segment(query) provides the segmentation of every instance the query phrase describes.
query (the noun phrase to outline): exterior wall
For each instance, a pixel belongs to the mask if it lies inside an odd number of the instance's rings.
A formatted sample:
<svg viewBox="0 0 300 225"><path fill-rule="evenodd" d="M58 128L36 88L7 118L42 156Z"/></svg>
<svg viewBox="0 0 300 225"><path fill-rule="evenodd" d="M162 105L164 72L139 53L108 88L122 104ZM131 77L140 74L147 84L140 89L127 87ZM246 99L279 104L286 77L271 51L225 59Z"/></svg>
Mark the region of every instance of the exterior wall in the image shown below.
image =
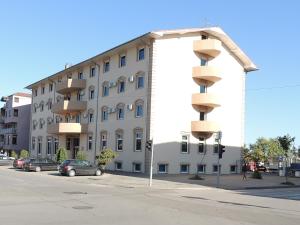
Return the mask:
<svg viewBox="0 0 300 225"><path fill-rule="evenodd" d="M206 154L202 154L198 153L198 146L199 140L194 137L191 133L191 121L195 121L199 120L199 113L192 106L191 101L193 93L199 93L199 86L192 78L192 67L200 65L200 59L193 50L193 44L194 40L200 40L200 36L192 36L178 38L158 39L154 42L153 53L152 93L151 118L151 135L154 139L155 148L154 157L154 173L157 173L159 163L164 163L168 164L168 173L175 174L180 172L180 164L189 164L189 173L197 173L197 164L206 164L206 173L212 173L213 164L217 164L218 154L213 153L214 138L212 137L206 140ZM226 146L226 151L220 161L221 167L221 173L229 173L230 165L235 165L239 166L241 155L241 147L244 143L243 127L244 119L244 88L245 76L243 68L229 52L222 45L222 50L219 56L209 61L208 65L216 66L220 69L222 80L217 82L207 89L207 93L213 93L221 95L221 106L208 113L206 120L219 122L223 135L222 144ZM182 135L188 135L189 139L189 154L181 153L181 147Z"/></svg>

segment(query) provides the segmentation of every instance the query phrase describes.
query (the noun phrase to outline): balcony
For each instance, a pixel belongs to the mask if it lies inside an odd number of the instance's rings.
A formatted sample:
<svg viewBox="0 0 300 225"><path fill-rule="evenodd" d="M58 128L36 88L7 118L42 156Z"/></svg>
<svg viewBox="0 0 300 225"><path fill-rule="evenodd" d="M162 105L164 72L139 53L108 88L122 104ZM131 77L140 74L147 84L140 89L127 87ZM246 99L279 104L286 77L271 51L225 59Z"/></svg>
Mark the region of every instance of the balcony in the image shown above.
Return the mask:
<svg viewBox="0 0 300 225"><path fill-rule="evenodd" d="M64 100L66 101L57 102L59 103L54 103L52 107L52 112L58 114L74 113L79 112L86 110L87 106L87 102L85 101L70 101Z"/></svg>
<svg viewBox="0 0 300 225"><path fill-rule="evenodd" d="M221 105L219 96L214 94L208 93L198 93L192 95L192 106L199 112L208 112L212 111L215 107L219 107Z"/></svg>
<svg viewBox="0 0 300 225"><path fill-rule="evenodd" d="M16 134L17 133L17 129L15 128L3 128L1 129L0 130L0 134Z"/></svg>
<svg viewBox="0 0 300 225"><path fill-rule="evenodd" d="M47 132L50 134L76 134L87 133L88 131L88 124L76 123L59 123L55 124L49 124L47 128Z"/></svg>
<svg viewBox="0 0 300 225"><path fill-rule="evenodd" d="M218 132L220 129L219 125L215 122L209 121L192 121L191 124L191 130L193 135L197 138L201 137L203 138L207 138L211 137L213 133Z"/></svg>
<svg viewBox="0 0 300 225"><path fill-rule="evenodd" d="M73 79L69 79L65 81L63 81L61 82L56 85L56 92L61 94L65 94L71 92L83 89L86 87L86 80Z"/></svg>
<svg viewBox="0 0 300 225"><path fill-rule="evenodd" d="M221 45L222 47L221 41L214 39L207 39L203 40L200 40L194 41L193 46L194 51L207 56L211 57L215 57L219 55L221 51Z"/></svg>
<svg viewBox="0 0 300 225"><path fill-rule="evenodd" d="M210 86L221 79L220 74L219 76L219 71L216 67L210 66L196 66L198 67L193 67L192 76L195 82L200 85L205 85Z"/></svg>

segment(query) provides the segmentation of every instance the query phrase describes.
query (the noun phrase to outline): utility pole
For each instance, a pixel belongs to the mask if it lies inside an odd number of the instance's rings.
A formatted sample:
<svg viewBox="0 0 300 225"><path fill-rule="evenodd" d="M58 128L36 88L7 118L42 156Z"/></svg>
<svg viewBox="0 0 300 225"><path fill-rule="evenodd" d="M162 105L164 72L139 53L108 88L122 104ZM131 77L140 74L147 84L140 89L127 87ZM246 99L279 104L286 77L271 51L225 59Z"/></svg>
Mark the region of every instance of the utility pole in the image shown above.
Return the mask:
<svg viewBox="0 0 300 225"><path fill-rule="evenodd" d="M153 137L152 139L147 141L146 144L146 150L147 148L150 152L151 151L150 169L149 185L150 188L152 185L153 168L153 164L154 152Z"/></svg>

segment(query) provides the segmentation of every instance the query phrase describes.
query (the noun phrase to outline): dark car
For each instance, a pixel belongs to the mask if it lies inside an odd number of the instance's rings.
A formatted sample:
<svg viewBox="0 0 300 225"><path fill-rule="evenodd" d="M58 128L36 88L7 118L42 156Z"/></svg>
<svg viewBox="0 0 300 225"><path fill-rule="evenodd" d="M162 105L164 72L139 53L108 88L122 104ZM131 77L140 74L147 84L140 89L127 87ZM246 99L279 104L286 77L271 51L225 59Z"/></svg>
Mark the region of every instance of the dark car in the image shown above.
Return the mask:
<svg viewBox="0 0 300 225"><path fill-rule="evenodd" d="M103 170L96 165L92 164L88 161L84 160L65 160L59 167L59 171L61 175L67 175L71 177L75 176L76 175L93 175L98 176L102 175Z"/></svg>
<svg viewBox="0 0 300 225"><path fill-rule="evenodd" d="M29 171L33 171L37 172L44 171L53 171L57 170L59 164L50 159L44 158L38 158L36 159L30 159L26 161L25 160L24 166L24 170Z"/></svg>

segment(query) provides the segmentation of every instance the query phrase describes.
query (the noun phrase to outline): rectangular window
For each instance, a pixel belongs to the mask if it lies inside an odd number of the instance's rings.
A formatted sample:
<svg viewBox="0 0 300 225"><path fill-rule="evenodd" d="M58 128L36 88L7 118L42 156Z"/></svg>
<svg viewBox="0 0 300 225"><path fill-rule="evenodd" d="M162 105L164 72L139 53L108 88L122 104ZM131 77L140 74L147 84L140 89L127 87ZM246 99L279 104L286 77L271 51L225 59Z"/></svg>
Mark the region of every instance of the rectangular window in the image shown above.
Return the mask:
<svg viewBox="0 0 300 225"><path fill-rule="evenodd" d="M200 112L200 118L199 116L200 121L204 121L205 119L205 112Z"/></svg>
<svg viewBox="0 0 300 225"><path fill-rule="evenodd" d="M123 136L120 134L115 135L117 136L117 141L116 139L117 143L117 151L123 151Z"/></svg>
<svg viewBox="0 0 300 225"><path fill-rule="evenodd" d="M105 96L109 96L109 86L108 85L104 85L103 88L103 94L104 98Z"/></svg>
<svg viewBox="0 0 300 225"><path fill-rule="evenodd" d="M19 103L19 97L15 97L14 100L15 103Z"/></svg>
<svg viewBox="0 0 300 225"><path fill-rule="evenodd" d="M205 153L205 147L204 143L200 142L198 145L198 153L203 154Z"/></svg>
<svg viewBox="0 0 300 225"><path fill-rule="evenodd" d="M94 90L90 90L89 94L89 98L92 99L94 99L95 95L95 91Z"/></svg>
<svg viewBox="0 0 300 225"><path fill-rule="evenodd" d="M51 82L49 85L49 92L52 92L53 90L53 84Z"/></svg>
<svg viewBox="0 0 300 225"><path fill-rule="evenodd" d="M200 61L200 65L202 66L206 66L207 64L207 60L203 58L201 58Z"/></svg>
<svg viewBox="0 0 300 225"><path fill-rule="evenodd" d="M58 149L59 143L59 142L58 138L55 138L54 141L54 154L56 154Z"/></svg>
<svg viewBox="0 0 300 225"><path fill-rule="evenodd" d="M79 72L78 75L78 79L81 80L83 79L83 72Z"/></svg>
<svg viewBox="0 0 300 225"><path fill-rule="evenodd" d="M206 171L206 165L204 164L201 164L197 165L197 172L200 173L205 173Z"/></svg>
<svg viewBox="0 0 300 225"><path fill-rule="evenodd" d="M42 87L41 90L41 94L44 94L45 92L45 87Z"/></svg>
<svg viewBox="0 0 300 225"><path fill-rule="evenodd" d="M107 148L107 133L105 132L104 131L101 135L101 148L102 150Z"/></svg>
<svg viewBox="0 0 300 225"><path fill-rule="evenodd" d="M204 40L208 39L208 36L206 35L201 35L201 39Z"/></svg>
<svg viewBox="0 0 300 225"><path fill-rule="evenodd" d="M90 70L90 77L94 77L95 75L95 67L91 67Z"/></svg>
<svg viewBox="0 0 300 225"><path fill-rule="evenodd" d="M17 135L13 135L12 138L12 143L13 145L17 145Z"/></svg>
<svg viewBox="0 0 300 225"><path fill-rule="evenodd" d="M158 164L158 173L168 173L168 164Z"/></svg>
<svg viewBox="0 0 300 225"><path fill-rule="evenodd" d="M108 119L108 109L106 108L102 110L102 121L107 121Z"/></svg>
<svg viewBox="0 0 300 225"><path fill-rule="evenodd" d="M143 115L143 105L141 104L136 104L136 117L142 117Z"/></svg>
<svg viewBox="0 0 300 225"><path fill-rule="evenodd" d="M95 114L91 113L89 115L89 123L92 123L94 120L94 115Z"/></svg>
<svg viewBox="0 0 300 225"><path fill-rule="evenodd" d="M18 117L18 109L14 109L13 111L14 117Z"/></svg>
<svg viewBox="0 0 300 225"><path fill-rule="evenodd" d="M115 162L115 170L122 170L122 162Z"/></svg>
<svg viewBox="0 0 300 225"><path fill-rule="evenodd" d="M119 93L121 93L125 92L125 81L121 80L123 81L119 81L118 90Z"/></svg>
<svg viewBox="0 0 300 225"><path fill-rule="evenodd" d="M53 138L49 137L47 139L47 155L51 155L52 149L52 139Z"/></svg>
<svg viewBox="0 0 300 225"><path fill-rule="evenodd" d="M69 150L71 149L71 138L67 138L66 141L66 149Z"/></svg>
<svg viewBox="0 0 300 225"><path fill-rule="evenodd" d="M217 173L218 171L218 165L213 165L213 173ZM221 165L219 165L219 169L221 170Z"/></svg>
<svg viewBox="0 0 300 225"><path fill-rule="evenodd" d="M40 136L38 139L38 155L41 155L42 151L42 139Z"/></svg>
<svg viewBox="0 0 300 225"><path fill-rule="evenodd" d="M214 154L218 154L219 150L218 148L218 144L214 144L213 148L214 146L213 151Z"/></svg>
<svg viewBox="0 0 300 225"><path fill-rule="evenodd" d="M88 138L88 149L91 150L92 150L93 138L94 137L90 136Z"/></svg>
<svg viewBox="0 0 300 225"><path fill-rule="evenodd" d="M35 150L36 141L35 137L32 137L32 145L31 146L32 150Z"/></svg>
<svg viewBox="0 0 300 225"><path fill-rule="evenodd" d="M48 110L51 110L52 108L52 101L49 101L48 104Z"/></svg>
<svg viewBox="0 0 300 225"><path fill-rule="evenodd" d="M104 69L103 67L104 73L109 71L110 69L110 61L105 61L104 64Z"/></svg>
<svg viewBox="0 0 300 225"><path fill-rule="evenodd" d="M135 134L135 151L142 151L142 133L141 131L137 131Z"/></svg>
<svg viewBox="0 0 300 225"><path fill-rule="evenodd" d="M122 107L120 108L118 108L117 117L118 120L124 120L124 108Z"/></svg>
<svg viewBox="0 0 300 225"><path fill-rule="evenodd" d="M144 48L140 48L139 50L138 48L138 61L144 60L145 56L145 49Z"/></svg>
<svg viewBox="0 0 300 225"><path fill-rule="evenodd" d="M75 117L75 119L76 123L80 123L81 122L81 118L80 114L77 114Z"/></svg>
<svg viewBox="0 0 300 225"><path fill-rule="evenodd" d="M141 163L133 163L133 172L141 172Z"/></svg>
<svg viewBox="0 0 300 225"><path fill-rule="evenodd" d="M188 147L188 143L189 139L188 141L189 137L187 135L183 135L182 137L181 148L181 153L188 153L189 152Z"/></svg>
<svg viewBox="0 0 300 225"><path fill-rule="evenodd" d="M126 66L126 55L120 55L119 58L119 67L123 67Z"/></svg>
<svg viewBox="0 0 300 225"><path fill-rule="evenodd" d="M208 88L204 85L200 85L200 93L206 93L207 89Z"/></svg>
<svg viewBox="0 0 300 225"><path fill-rule="evenodd" d="M236 173L237 170L235 169L237 168L236 165L230 165L230 172L232 173Z"/></svg>
<svg viewBox="0 0 300 225"><path fill-rule="evenodd" d="M180 173L189 173L189 164L181 164L180 167Z"/></svg>
<svg viewBox="0 0 300 225"><path fill-rule="evenodd" d="M144 88L144 76L137 76L137 86L136 87L137 89Z"/></svg>

